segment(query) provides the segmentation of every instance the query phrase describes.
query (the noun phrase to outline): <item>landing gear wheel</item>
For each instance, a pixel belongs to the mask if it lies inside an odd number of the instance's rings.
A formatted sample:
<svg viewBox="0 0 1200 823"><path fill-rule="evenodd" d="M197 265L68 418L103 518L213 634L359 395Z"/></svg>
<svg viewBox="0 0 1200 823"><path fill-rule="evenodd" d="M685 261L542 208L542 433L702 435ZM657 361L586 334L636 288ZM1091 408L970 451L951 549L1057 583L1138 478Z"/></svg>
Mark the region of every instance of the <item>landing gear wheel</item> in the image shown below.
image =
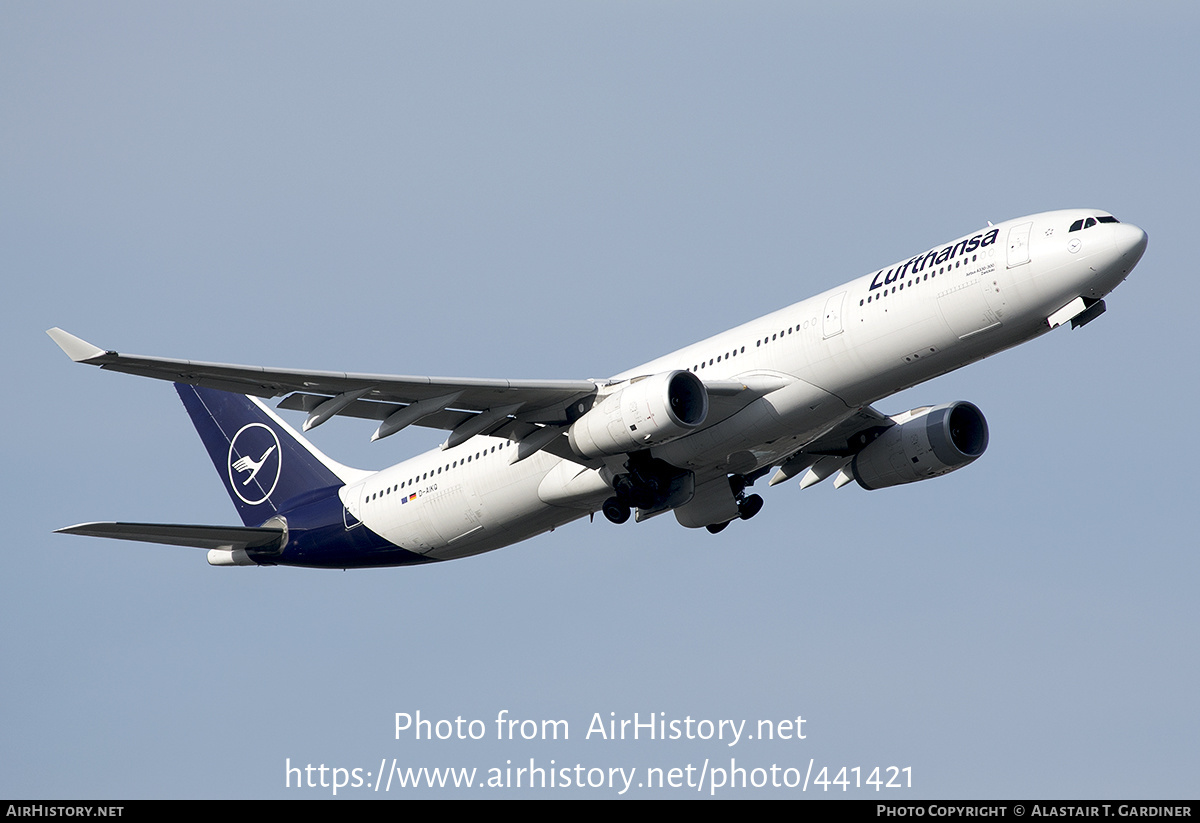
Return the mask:
<svg viewBox="0 0 1200 823"><path fill-rule="evenodd" d="M746 497L738 504L739 517L743 520L747 520L753 517L762 509L764 502L760 495L755 494Z"/></svg>
<svg viewBox="0 0 1200 823"><path fill-rule="evenodd" d="M716 524L710 524L705 527L708 532L712 534L717 534L724 530L729 524L728 520L727 522Z"/></svg>
<svg viewBox="0 0 1200 823"><path fill-rule="evenodd" d="M625 522L629 519L631 512L630 507L621 503L616 497L611 497L604 502L602 510L607 519L616 524L621 524Z"/></svg>

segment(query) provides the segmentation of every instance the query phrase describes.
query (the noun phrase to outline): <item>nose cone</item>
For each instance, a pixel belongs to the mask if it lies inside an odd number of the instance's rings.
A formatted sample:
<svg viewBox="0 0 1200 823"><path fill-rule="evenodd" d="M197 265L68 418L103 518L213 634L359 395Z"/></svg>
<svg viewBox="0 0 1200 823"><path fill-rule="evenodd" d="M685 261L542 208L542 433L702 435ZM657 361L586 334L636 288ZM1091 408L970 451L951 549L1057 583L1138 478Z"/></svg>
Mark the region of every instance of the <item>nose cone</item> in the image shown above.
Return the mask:
<svg viewBox="0 0 1200 823"><path fill-rule="evenodd" d="M1148 239L1146 232L1133 224L1125 223L1113 224L1115 246L1127 271L1139 262L1147 247Z"/></svg>
<svg viewBox="0 0 1200 823"><path fill-rule="evenodd" d="M1147 234L1136 225L1125 223L1108 224L1111 234L1113 244L1110 250L1097 252L1094 256L1088 258L1091 273L1088 277L1088 287L1084 294L1093 298L1101 299L1123 282L1141 258L1147 247Z"/></svg>

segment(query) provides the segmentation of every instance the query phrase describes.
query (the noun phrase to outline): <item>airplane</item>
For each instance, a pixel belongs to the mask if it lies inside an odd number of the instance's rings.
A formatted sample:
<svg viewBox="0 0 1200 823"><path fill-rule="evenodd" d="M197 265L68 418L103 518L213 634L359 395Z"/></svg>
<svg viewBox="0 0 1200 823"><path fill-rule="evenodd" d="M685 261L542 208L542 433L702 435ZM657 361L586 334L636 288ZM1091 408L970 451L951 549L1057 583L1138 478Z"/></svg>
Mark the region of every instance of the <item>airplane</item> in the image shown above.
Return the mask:
<svg viewBox="0 0 1200 823"><path fill-rule="evenodd" d="M1082 327L1106 311L1104 298L1125 279L1147 249L1147 233L1098 209L1050 211L993 224L607 379L575 380L464 379L322 372L176 360L106 351L55 327L47 332L74 362L173 382L243 522L243 526L94 522L63 528L59 532L209 549L209 564L346 568L403 566L467 557L507 546L601 511L610 522L642 521L671 510L681 525L716 533L761 511L763 498L746 490L773 470L771 487L802 474L801 489L827 479L875 490L945 475L975 461L988 447L988 424L978 407L961 400L887 416L872 406L883 398L1064 326ZM331 460L260 400L279 397L277 408L305 412L304 432L338 415L376 421L375 441L415 424L450 432L441 447L376 472L354 469Z"/></svg>

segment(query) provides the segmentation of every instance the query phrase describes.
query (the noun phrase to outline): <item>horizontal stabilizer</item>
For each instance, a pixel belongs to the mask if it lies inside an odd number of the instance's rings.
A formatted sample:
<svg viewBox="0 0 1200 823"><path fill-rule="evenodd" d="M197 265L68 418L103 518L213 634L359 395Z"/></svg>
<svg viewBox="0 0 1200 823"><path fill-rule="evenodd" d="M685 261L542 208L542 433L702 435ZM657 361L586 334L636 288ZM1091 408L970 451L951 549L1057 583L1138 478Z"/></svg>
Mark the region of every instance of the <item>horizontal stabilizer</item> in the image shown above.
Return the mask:
<svg viewBox="0 0 1200 823"><path fill-rule="evenodd" d="M110 522L92 522L59 529L55 533L83 535L198 548L230 550L261 549L272 550L277 549L285 534L283 527L248 527Z"/></svg>

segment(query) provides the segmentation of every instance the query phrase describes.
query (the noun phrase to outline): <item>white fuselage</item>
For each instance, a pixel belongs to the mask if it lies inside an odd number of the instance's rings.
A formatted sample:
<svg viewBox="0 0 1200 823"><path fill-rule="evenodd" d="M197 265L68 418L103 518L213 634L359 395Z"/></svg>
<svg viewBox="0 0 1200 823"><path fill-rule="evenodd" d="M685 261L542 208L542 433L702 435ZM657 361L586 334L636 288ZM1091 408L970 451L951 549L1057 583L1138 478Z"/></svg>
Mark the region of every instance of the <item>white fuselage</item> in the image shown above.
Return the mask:
<svg viewBox="0 0 1200 823"><path fill-rule="evenodd" d="M1044 213L990 226L614 376L612 382L678 370L691 371L704 382L769 379L783 385L719 421L652 449L653 456L694 472L697 485L731 472L745 474L777 463L863 407L892 394L1031 339L1051 329L1046 319L1076 298L1101 299L1122 281L1145 247L1145 233L1129 224L1099 223L1085 230L1067 231L1073 220L1105 214L1092 209ZM595 512L611 491L611 475L543 452L511 464L513 442L479 435L454 448L430 451L345 487L340 494L350 516L393 543L436 560L463 557L508 545ZM609 460L611 471L619 471L623 456Z"/></svg>

